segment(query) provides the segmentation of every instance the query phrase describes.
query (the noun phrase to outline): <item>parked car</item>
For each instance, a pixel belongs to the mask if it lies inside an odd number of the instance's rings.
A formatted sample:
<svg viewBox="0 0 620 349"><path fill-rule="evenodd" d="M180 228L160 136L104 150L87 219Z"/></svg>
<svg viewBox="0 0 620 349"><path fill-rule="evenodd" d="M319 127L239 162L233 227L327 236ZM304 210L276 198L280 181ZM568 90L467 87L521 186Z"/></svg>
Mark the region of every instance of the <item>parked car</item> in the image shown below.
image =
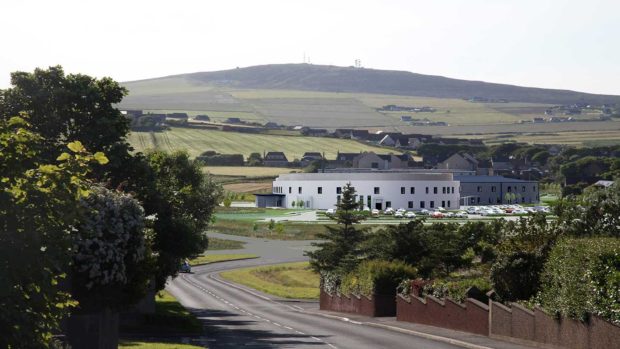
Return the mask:
<svg viewBox="0 0 620 349"><path fill-rule="evenodd" d="M186 273L191 273L191 265L190 265L188 260L186 260L180 267L179 272Z"/></svg>
<svg viewBox="0 0 620 349"><path fill-rule="evenodd" d="M422 215L429 215L430 213L431 212L426 209L421 209L419 213Z"/></svg>
<svg viewBox="0 0 620 349"><path fill-rule="evenodd" d="M378 209L374 209L371 211L371 215L375 217L379 216L380 215L380 211Z"/></svg>
<svg viewBox="0 0 620 349"><path fill-rule="evenodd" d="M395 214L394 213L394 209L390 207L388 208L386 208L384 212L384 214L389 215Z"/></svg>
<svg viewBox="0 0 620 349"><path fill-rule="evenodd" d="M399 211L398 211L394 213L394 217L397 218L402 218L404 217L403 212Z"/></svg>
<svg viewBox="0 0 620 349"><path fill-rule="evenodd" d="M463 211L459 211L459 212L454 213L454 217L457 218L468 218L468 214L467 213Z"/></svg>
<svg viewBox="0 0 620 349"><path fill-rule="evenodd" d="M441 212L439 211L435 211L430 214L431 219L432 218L443 218L444 216L445 215Z"/></svg>
<svg viewBox="0 0 620 349"><path fill-rule="evenodd" d="M416 214L414 212L408 211L410 212L406 212L405 217L411 219L416 218Z"/></svg>

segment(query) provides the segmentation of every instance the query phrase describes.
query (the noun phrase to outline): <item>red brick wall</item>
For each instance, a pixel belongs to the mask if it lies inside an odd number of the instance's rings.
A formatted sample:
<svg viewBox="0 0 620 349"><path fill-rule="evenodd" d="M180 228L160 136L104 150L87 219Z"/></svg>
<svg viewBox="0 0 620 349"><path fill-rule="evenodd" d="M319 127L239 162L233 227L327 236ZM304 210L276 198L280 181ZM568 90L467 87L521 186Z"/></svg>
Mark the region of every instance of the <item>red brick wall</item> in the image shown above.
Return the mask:
<svg viewBox="0 0 620 349"><path fill-rule="evenodd" d="M320 297L320 309L324 310L357 314L374 317L379 316L394 316L396 313L396 304L393 296L385 295L376 295L371 298L363 297L365 296L358 297L354 295L331 295L321 290Z"/></svg>
<svg viewBox="0 0 620 349"><path fill-rule="evenodd" d="M422 298L412 296L408 299L401 296L397 296L397 310L396 315L398 321L405 321L446 328L474 333L484 335L488 335L489 331L488 306L480 302L473 299L467 299L465 304L457 303L449 299L442 301L434 297L429 296Z"/></svg>
<svg viewBox="0 0 620 349"><path fill-rule="evenodd" d="M537 343L547 347L561 347L575 349L603 349L620 347L620 327L593 316L588 323L566 318L560 320L556 320L539 309L531 311L516 304L509 307L491 301L490 312L490 336L509 339L526 343Z"/></svg>

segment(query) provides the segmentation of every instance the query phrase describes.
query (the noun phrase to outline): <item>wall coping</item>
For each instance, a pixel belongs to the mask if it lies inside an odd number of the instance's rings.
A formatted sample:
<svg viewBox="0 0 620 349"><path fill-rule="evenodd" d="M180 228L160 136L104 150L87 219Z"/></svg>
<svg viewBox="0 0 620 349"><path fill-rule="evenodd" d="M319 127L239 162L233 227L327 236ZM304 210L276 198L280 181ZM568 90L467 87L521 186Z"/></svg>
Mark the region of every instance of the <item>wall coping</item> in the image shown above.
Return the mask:
<svg viewBox="0 0 620 349"><path fill-rule="evenodd" d="M536 315L535 314L534 311L531 310L517 303L512 303L510 304L512 308L516 308L532 316Z"/></svg>
<svg viewBox="0 0 620 349"><path fill-rule="evenodd" d="M446 297L444 301L444 304L448 302L452 303L453 304L462 308L462 309L466 309L467 308L466 304L462 303L459 302L449 297Z"/></svg>
<svg viewBox="0 0 620 349"><path fill-rule="evenodd" d="M426 299L429 299L436 303L440 304L441 306L445 306L445 301L443 301L440 299L430 295L425 295Z"/></svg>
<svg viewBox="0 0 620 349"><path fill-rule="evenodd" d="M488 310L487 311L490 309L488 305L481 302L473 298L466 298L466 304L468 303L478 307L484 310Z"/></svg>
<svg viewBox="0 0 620 349"><path fill-rule="evenodd" d="M373 297L369 297L365 295L350 294L338 293L332 294L323 290L320 291L322 292L330 297L334 298L332 297L349 298L347 299L355 298L359 300L361 300L362 297L368 299L366 300L372 301Z"/></svg>
<svg viewBox="0 0 620 349"><path fill-rule="evenodd" d="M492 306L494 307L496 306L501 308L506 311L510 313L512 313L512 311L511 307L505 305L501 303L493 301L491 301Z"/></svg>

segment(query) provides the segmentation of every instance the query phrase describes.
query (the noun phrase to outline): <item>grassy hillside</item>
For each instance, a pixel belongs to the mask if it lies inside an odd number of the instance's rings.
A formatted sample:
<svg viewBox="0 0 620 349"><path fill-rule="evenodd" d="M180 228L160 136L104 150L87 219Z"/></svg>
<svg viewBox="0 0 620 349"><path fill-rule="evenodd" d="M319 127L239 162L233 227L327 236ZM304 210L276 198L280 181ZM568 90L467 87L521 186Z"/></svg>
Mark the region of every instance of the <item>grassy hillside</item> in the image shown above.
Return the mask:
<svg viewBox="0 0 620 349"><path fill-rule="evenodd" d="M620 102L619 96L598 95L562 90L523 87L510 85L453 79L439 76L425 75L402 71L397 71L303 64L278 64L274 65L253 66L245 68L211 72L204 72L165 77L168 84L178 84L177 78L187 79L188 84L183 86L185 93L192 93L201 86L217 86L238 89L273 89L336 92L346 92L448 98L468 98L476 96L492 99L506 99L510 101L521 102L568 104L581 101L598 104ZM138 83L151 85L159 79L149 79ZM151 91L156 91L155 87L150 87Z"/></svg>
<svg viewBox="0 0 620 349"><path fill-rule="evenodd" d="M304 152L313 151L324 152L327 157L334 158L337 152L350 152L373 151L377 153L385 153L394 152L393 150L370 146L355 141L330 138L300 137L258 134L251 134L210 130L178 128L173 128L169 131L159 132L132 132L129 137L129 141L137 151L144 151L148 149L175 150L187 150L193 158L206 150L214 150L220 153L233 154L243 154L246 158L253 152L283 151L289 160L300 159Z"/></svg>

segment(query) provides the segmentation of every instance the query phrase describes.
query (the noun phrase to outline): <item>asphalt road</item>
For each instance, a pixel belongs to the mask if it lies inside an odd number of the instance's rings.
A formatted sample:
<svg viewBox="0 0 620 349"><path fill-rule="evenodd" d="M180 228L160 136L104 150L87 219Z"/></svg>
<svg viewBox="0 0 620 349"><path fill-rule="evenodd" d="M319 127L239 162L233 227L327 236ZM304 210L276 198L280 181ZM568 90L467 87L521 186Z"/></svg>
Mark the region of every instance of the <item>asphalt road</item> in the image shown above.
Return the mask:
<svg viewBox="0 0 620 349"><path fill-rule="evenodd" d="M308 308L318 309L318 303L298 302L272 299L256 292L222 280L216 275L221 271L250 266L306 260L303 253L310 243L306 241L280 241L257 239L216 234L209 235L218 237L246 241L246 249L222 252L253 253L263 256L257 259L219 263L193 268L193 274L183 274L170 282L167 288L186 307L196 314L203 322L209 348L320 348L324 347L335 348L459 348L455 346L384 329L372 327L351 321L349 322L301 312Z"/></svg>

